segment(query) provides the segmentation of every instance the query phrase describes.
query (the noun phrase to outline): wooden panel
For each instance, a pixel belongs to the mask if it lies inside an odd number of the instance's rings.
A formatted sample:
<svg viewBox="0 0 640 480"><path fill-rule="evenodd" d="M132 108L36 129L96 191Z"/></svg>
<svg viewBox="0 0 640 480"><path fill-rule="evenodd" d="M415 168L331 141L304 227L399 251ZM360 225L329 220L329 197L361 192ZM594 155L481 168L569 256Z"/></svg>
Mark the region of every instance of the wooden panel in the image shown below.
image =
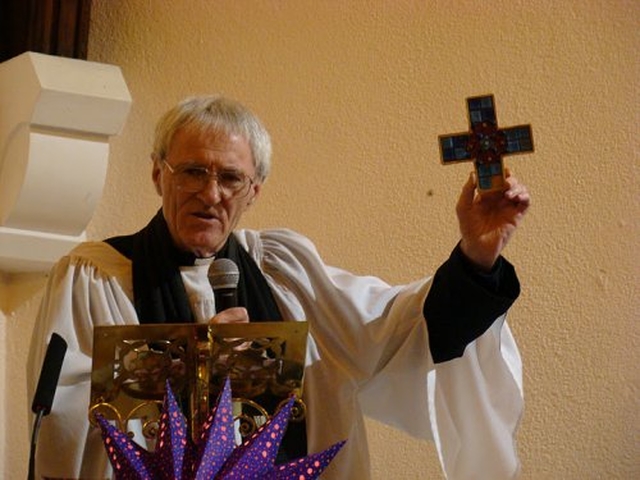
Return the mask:
<svg viewBox="0 0 640 480"><path fill-rule="evenodd" d="M86 59L90 16L91 0L1 0L0 9L0 61L4 61L26 51L31 51L72 58Z"/></svg>

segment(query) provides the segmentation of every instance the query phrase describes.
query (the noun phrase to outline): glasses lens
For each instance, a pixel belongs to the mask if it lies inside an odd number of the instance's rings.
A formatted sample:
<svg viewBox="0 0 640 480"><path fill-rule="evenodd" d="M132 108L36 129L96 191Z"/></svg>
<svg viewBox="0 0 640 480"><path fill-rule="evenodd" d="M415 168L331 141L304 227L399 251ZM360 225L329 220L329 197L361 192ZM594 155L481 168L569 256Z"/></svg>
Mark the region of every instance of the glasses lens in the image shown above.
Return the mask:
<svg viewBox="0 0 640 480"><path fill-rule="evenodd" d="M190 166L180 166L174 170L174 174L177 185L184 191L195 192L202 190L206 185L210 177L208 170L204 167Z"/></svg>
<svg viewBox="0 0 640 480"><path fill-rule="evenodd" d="M224 171L224 170L217 173L217 181L219 188L229 196L239 195L242 194L245 188L248 184L248 178L242 172L234 171Z"/></svg>

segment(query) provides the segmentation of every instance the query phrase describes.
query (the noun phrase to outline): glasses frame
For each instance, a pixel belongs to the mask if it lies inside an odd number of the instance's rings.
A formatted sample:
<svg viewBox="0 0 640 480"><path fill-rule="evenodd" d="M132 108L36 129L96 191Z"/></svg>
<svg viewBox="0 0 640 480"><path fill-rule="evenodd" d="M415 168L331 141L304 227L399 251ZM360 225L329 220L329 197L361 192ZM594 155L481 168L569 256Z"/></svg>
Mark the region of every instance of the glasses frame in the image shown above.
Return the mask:
<svg viewBox="0 0 640 480"><path fill-rule="evenodd" d="M208 173L206 182L199 188L195 190L185 188L184 185L181 185L176 175L180 174L179 167L173 167L164 157L161 160L176 181L176 186L183 191L190 193L198 193L206 189L210 182L214 180L218 191L221 197L226 200L246 198L255 182L253 178L243 172L239 172L245 179L245 183L241 188L234 192L229 192L225 187L221 186L218 175L218 172L207 167L201 166L197 167L207 171Z"/></svg>

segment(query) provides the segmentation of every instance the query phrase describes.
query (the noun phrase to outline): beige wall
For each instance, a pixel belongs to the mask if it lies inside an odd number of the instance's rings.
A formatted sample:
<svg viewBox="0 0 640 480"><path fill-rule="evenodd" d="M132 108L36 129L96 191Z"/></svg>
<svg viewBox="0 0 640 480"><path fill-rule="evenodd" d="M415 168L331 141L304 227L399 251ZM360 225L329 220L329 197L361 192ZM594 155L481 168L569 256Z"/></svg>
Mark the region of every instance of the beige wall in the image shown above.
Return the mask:
<svg viewBox="0 0 640 480"><path fill-rule="evenodd" d="M150 185L148 153L154 119L172 103L190 93L223 92L245 102L259 113L273 135L275 169L260 201L243 222L250 227L288 226L310 235L328 261L359 272L372 272L392 282L404 282L434 270L456 243L457 231L453 208L460 187L470 168L464 165L444 167L439 164L437 135L466 129L465 97L476 94L495 93L500 124L532 123L537 152L506 160L534 194L534 208L505 254L518 266L524 292L509 316L525 362L526 410L518 437L525 479L640 479L638 279L639 202L638 175L640 4L632 0L498 1L229 1L94 0L89 49L90 60L121 65L134 101L124 133L113 141L105 193L87 232L92 239L132 231L143 225L160 204ZM6 338L0 356L6 368L0 423L4 425L4 478L25 478L31 417L27 417L23 365L43 282L42 276L28 275L1 279L0 338ZM376 479L442 478L431 446L372 422L372 459Z"/></svg>

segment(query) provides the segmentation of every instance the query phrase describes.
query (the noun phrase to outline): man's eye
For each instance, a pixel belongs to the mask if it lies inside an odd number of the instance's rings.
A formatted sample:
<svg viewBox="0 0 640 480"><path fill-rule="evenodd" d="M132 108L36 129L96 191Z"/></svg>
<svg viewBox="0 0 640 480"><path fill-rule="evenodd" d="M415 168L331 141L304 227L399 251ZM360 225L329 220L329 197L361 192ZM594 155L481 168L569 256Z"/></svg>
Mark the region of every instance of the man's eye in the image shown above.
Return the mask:
<svg viewBox="0 0 640 480"><path fill-rule="evenodd" d="M186 167L179 172L186 176L194 178L205 178L209 176L209 172L206 168L198 167Z"/></svg>
<svg viewBox="0 0 640 480"><path fill-rule="evenodd" d="M219 181L224 184L229 185L242 184L244 180L244 177L242 173L231 171L222 171L218 173Z"/></svg>

